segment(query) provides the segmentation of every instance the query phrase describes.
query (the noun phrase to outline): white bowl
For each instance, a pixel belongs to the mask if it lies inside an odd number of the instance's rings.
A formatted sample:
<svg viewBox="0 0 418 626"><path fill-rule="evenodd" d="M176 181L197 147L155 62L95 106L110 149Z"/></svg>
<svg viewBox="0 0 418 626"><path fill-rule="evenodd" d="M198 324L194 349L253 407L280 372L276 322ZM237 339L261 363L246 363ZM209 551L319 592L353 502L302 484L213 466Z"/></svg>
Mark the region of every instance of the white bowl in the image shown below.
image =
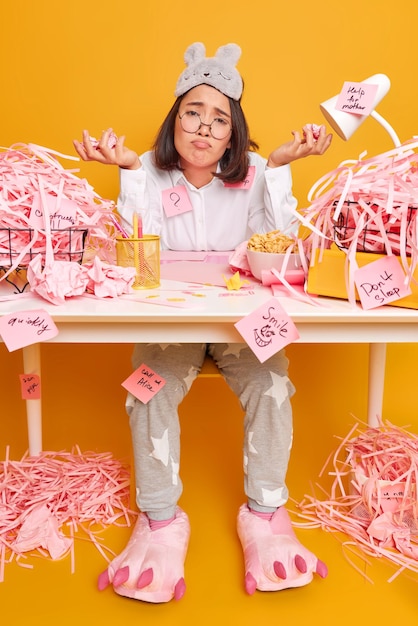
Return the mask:
<svg viewBox="0 0 418 626"><path fill-rule="evenodd" d="M266 274L270 273L272 268L278 271L282 269L286 254L260 252L248 249L247 250L247 257L251 272L255 278L263 282L263 272ZM286 269L285 277L290 276L296 271L299 273L304 271L301 264L300 255L297 253L291 253L288 258Z"/></svg>

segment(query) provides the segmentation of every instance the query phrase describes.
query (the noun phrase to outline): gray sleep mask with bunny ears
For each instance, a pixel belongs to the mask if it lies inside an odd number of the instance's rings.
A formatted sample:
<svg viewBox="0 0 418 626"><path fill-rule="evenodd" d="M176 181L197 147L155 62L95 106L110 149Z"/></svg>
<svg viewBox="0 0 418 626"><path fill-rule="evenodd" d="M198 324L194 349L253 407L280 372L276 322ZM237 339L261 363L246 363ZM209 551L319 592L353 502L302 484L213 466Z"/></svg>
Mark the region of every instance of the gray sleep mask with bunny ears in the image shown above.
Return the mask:
<svg viewBox="0 0 418 626"><path fill-rule="evenodd" d="M205 47L203 43L197 42L189 46L185 52L184 59L187 66L178 79L175 91L175 96L177 97L182 95L191 89L202 84L206 84L215 88L225 95L235 100L240 100L243 89L243 82L241 76L235 66L241 55L241 49L237 44L231 43L219 47L214 57L205 57Z"/></svg>

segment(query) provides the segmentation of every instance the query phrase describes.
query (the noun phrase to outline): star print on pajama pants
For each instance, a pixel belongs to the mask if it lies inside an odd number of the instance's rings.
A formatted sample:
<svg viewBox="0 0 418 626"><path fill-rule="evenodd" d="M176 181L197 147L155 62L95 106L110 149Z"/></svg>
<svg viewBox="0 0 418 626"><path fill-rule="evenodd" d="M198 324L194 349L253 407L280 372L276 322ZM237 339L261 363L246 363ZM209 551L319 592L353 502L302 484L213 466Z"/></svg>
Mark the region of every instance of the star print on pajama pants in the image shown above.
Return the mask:
<svg viewBox="0 0 418 626"><path fill-rule="evenodd" d="M146 405L128 393L126 406L129 417L133 443L137 505L142 512L146 512L151 519L160 520L168 519L173 516L182 491L182 482L179 474L180 460L180 432L178 407L198 374L207 353L213 358L229 386L239 399L244 412L244 486L250 507L261 512L273 511L288 500L288 492L285 481L292 441L292 413L290 399L295 390L288 376L288 361L283 350L261 364L247 344L225 344L136 344L132 359L135 369L144 363L166 380L166 384Z"/></svg>

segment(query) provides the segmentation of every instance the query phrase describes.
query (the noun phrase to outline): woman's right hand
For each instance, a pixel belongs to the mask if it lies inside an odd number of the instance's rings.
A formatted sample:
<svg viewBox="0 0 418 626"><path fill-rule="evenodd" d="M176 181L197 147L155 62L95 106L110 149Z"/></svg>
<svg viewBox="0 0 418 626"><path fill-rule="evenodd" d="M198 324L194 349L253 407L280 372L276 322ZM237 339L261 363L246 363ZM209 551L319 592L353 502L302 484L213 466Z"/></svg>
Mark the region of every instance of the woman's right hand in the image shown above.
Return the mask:
<svg viewBox="0 0 418 626"><path fill-rule="evenodd" d="M83 133L82 143L74 139L73 143L76 151L83 161L95 161L103 164L112 165L116 165L124 169L128 169L132 170L141 168L141 162L136 152L124 146L125 137L123 136L116 138L116 144L112 147L112 143L108 141L113 135L113 130L109 127L102 135L96 147L93 145L91 137L86 129Z"/></svg>

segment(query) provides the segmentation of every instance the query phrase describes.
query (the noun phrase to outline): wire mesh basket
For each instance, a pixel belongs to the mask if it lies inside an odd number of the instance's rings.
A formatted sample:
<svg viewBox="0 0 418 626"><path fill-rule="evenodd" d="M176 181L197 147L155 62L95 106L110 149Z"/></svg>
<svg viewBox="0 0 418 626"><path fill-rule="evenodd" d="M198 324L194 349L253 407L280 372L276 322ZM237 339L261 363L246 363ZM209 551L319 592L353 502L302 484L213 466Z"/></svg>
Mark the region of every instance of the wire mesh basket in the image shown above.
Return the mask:
<svg viewBox="0 0 418 626"><path fill-rule="evenodd" d="M136 271L135 279L133 285L133 289L146 289L158 287L160 283L160 240L159 236L153 235L145 235L141 238L116 238L117 264L124 267L134 267Z"/></svg>
<svg viewBox="0 0 418 626"><path fill-rule="evenodd" d="M364 225L361 230L357 233L356 250L360 252L387 253L385 238L389 241L392 253L398 254L402 247L401 236L405 237L404 245L407 254L411 255L411 246L407 244L409 240L416 241L416 219L418 206L414 205L400 206L394 206L390 213L380 206L373 203L366 203L369 210L368 212L355 201L345 201L339 214L334 224L334 239L337 246L341 249L348 249L354 238L359 220L363 215ZM404 232L402 235L402 219L405 220ZM334 207L339 203L335 200Z"/></svg>
<svg viewBox="0 0 418 626"><path fill-rule="evenodd" d="M0 227L0 269L8 268L13 266L17 263L17 268L26 268L32 259L41 253L43 262L45 261L47 241L45 233L37 231L31 228L14 228ZM81 263L83 259L84 247L87 234L87 229L81 228L70 228L66 229L51 229L51 246L54 260L67 261L71 261Z"/></svg>

